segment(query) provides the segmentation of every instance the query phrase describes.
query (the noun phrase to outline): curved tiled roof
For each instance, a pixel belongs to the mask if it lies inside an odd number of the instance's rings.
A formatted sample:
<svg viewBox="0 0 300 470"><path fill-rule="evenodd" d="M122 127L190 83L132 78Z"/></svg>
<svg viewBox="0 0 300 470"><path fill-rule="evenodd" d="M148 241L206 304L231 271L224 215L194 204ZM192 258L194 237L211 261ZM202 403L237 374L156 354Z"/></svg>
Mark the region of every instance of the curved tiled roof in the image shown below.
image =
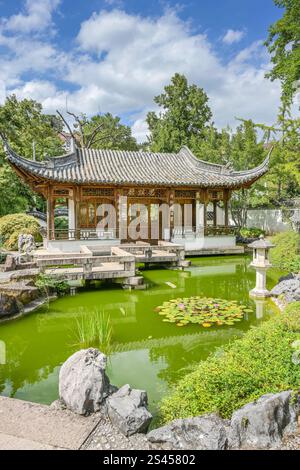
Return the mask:
<svg viewBox="0 0 300 470"><path fill-rule="evenodd" d="M107 150L100 150L80 148L75 149L73 153L58 157L49 158L45 161L41 162L32 161L18 155L10 148L8 144L4 143L7 158L10 163L24 173L31 175L40 180L49 180L63 183L90 184L104 184L123 185L127 184L144 185L210 187L228 187L237 188L251 184L268 171L270 153L261 165L253 169L242 171L235 171L225 166L214 164L197 159L187 147L183 147L179 153L157 153L133 151Z"/></svg>

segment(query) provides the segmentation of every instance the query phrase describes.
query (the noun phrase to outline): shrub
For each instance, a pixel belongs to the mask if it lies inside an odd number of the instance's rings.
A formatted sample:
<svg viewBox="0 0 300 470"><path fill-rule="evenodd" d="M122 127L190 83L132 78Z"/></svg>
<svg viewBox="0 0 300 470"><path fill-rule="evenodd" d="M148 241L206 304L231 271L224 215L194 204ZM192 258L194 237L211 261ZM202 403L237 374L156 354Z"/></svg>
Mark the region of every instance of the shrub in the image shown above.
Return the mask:
<svg viewBox="0 0 300 470"><path fill-rule="evenodd" d="M7 253L5 252L0 251L0 264L6 263L5 262L7 256Z"/></svg>
<svg viewBox="0 0 300 470"><path fill-rule="evenodd" d="M13 250L18 250L18 238L20 234L32 234L37 242L42 240L41 236L39 232L40 227L38 221L33 217L25 214L19 213L21 214L10 214L0 218L0 238L3 245L6 249Z"/></svg>
<svg viewBox="0 0 300 470"><path fill-rule="evenodd" d="M163 421L200 415L211 412L218 412L223 417L228 418L236 409L266 393L274 393L289 389L298 389L300 385L300 366L292 362L293 349L292 344L295 340L300 339L300 303L298 302L289 306L285 313L276 316L257 327L253 327L240 339L236 340L210 356L198 365L194 371L181 379L171 395L163 400L161 406L161 413Z"/></svg>
<svg viewBox="0 0 300 470"><path fill-rule="evenodd" d="M68 282L61 278L48 276L44 274L39 274L35 282L35 286L39 288L44 294L48 296L50 294L54 292L58 294L59 295L63 295L69 291L69 286Z"/></svg>
<svg viewBox="0 0 300 470"><path fill-rule="evenodd" d="M69 224L68 218L66 217L55 217L55 229L66 230L68 230Z"/></svg>
<svg viewBox="0 0 300 470"><path fill-rule="evenodd" d="M250 228L245 227L240 230L240 235L244 238L259 238L261 234L262 235L265 235L265 231L259 228L252 227Z"/></svg>
<svg viewBox="0 0 300 470"><path fill-rule="evenodd" d="M273 237L272 236L272 241L276 246L270 252L270 259L273 264L281 269L294 272L300 272L300 234L293 231L286 232L280 233Z"/></svg>

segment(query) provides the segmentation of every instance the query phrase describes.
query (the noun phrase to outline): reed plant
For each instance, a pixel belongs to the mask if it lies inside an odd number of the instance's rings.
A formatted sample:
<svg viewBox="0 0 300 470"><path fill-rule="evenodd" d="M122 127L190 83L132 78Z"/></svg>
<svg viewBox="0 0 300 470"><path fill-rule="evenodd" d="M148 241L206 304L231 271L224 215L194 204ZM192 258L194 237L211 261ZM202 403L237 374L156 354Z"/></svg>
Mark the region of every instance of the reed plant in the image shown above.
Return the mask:
<svg viewBox="0 0 300 470"><path fill-rule="evenodd" d="M80 316L76 321L76 344L83 348L95 347L99 349L106 354L110 352L112 339L112 328L111 324L110 317L102 312L96 310L91 312L82 314Z"/></svg>

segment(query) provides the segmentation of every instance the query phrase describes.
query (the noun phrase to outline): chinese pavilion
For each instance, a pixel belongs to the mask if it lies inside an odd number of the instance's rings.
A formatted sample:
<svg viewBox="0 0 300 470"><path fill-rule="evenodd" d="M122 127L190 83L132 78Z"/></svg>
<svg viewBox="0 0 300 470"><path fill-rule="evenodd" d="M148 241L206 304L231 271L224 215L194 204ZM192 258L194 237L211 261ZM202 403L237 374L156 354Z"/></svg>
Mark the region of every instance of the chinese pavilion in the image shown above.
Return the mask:
<svg viewBox="0 0 300 470"><path fill-rule="evenodd" d="M248 170L236 171L229 167L200 160L185 146L177 153L158 153L131 151L99 150L73 147L71 153L58 157L48 158L41 162L30 160L16 154L5 141L4 145L8 161L19 176L34 190L47 200L47 243L53 247L56 241L77 244L79 240L105 242L118 243L132 241L127 228L123 228L124 219L128 225L138 214L141 218L140 229L140 239L155 244L155 238L169 241L182 242L187 251L197 250L201 239L201 248L235 246L234 227L229 225L228 202L233 191L249 187L268 171L270 154L258 167ZM68 230L59 230L55 228L55 207L63 201L68 207ZM109 203L115 208L116 215L113 226L98 228L104 214L98 208ZM163 226L159 207L163 204L169 208L169 217L168 224ZM147 226L146 231L142 230L143 220ZM159 236L152 236L155 227ZM125 213L121 202L126 201ZM178 209L182 209L179 218L177 215Z"/></svg>

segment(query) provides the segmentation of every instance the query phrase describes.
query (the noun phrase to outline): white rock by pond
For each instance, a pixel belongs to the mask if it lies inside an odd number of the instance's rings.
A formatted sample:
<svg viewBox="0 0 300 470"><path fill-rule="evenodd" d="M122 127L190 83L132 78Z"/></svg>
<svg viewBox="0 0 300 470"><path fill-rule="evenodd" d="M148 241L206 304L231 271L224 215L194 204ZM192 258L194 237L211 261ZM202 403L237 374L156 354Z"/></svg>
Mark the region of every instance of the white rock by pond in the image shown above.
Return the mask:
<svg viewBox="0 0 300 470"><path fill-rule="evenodd" d="M175 449L194 450L225 450L227 447L227 426L229 422L221 418L215 413L207 414L198 417L182 419L177 419L162 427L154 430L148 433L147 437L150 442L168 446Z"/></svg>
<svg viewBox="0 0 300 470"><path fill-rule="evenodd" d="M133 389L132 390L128 384L122 387L116 392L111 395L107 400L107 409L108 415L112 423L126 436L130 436L136 433L146 433L153 415L147 410L148 401L146 392L141 390Z"/></svg>
<svg viewBox="0 0 300 470"><path fill-rule="evenodd" d="M109 394L111 390L109 380L105 372L107 360L105 355L96 349L91 348L78 351L68 358L66 362L61 366L59 377L59 396L61 401L65 404L67 408L78 414L86 415L100 410L102 403Z"/></svg>
<svg viewBox="0 0 300 470"><path fill-rule="evenodd" d="M290 391L286 391L276 394L270 394L264 395L257 400L246 405L233 413L230 424L229 441L229 447L234 449L247 448L266 449L280 445L282 438L285 433L293 432L297 426L297 418L299 411L297 401L292 395Z"/></svg>

